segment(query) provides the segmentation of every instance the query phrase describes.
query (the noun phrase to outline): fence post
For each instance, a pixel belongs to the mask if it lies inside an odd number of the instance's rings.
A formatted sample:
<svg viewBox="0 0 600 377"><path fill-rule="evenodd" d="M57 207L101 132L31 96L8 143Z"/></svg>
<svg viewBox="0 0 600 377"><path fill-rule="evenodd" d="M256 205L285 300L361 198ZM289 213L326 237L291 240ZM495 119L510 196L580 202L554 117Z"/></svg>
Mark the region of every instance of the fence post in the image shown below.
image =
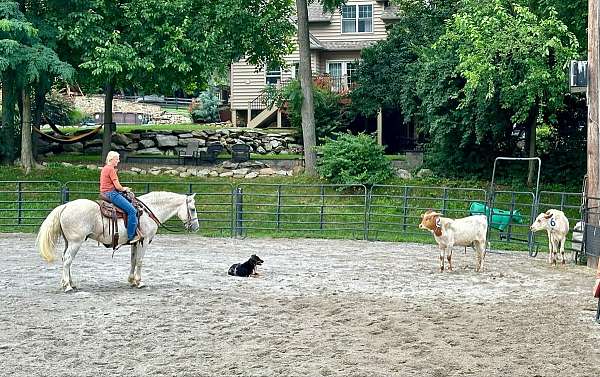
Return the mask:
<svg viewBox="0 0 600 377"><path fill-rule="evenodd" d="M277 188L277 197L276 216L276 221L277 229L279 232L280 228L281 206L281 185L278 185Z"/></svg>
<svg viewBox="0 0 600 377"><path fill-rule="evenodd" d="M69 194L69 188L67 187L63 187L62 192L62 203L64 204L68 202L69 200L70 195Z"/></svg>
<svg viewBox="0 0 600 377"><path fill-rule="evenodd" d="M367 187L363 185L364 190L365 194L365 207L364 228L364 232L363 239L365 240L369 240L370 215L371 201L372 191L374 186L371 186L367 192Z"/></svg>
<svg viewBox="0 0 600 377"><path fill-rule="evenodd" d="M515 202L516 200L515 195L515 191L511 192L511 203L509 216L508 231L507 238L507 242L511 241L512 232L513 212L515 208Z"/></svg>
<svg viewBox="0 0 600 377"><path fill-rule="evenodd" d="M235 193L234 197L235 203L235 233L234 231L235 236L242 236L243 232L243 190L241 187L237 187Z"/></svg>
<svg viewBox="0 0 600 377"><path fill-rule="evenodd" d="M406 231L407 227L406 220L407 220L408 206L408 201L409 187L405 185L404 189L403 204L403 216L402 225L403 231Z"/></svg>
<svg viewBox="0 0 600 377"><path fill-rule="evenodd" d="M320 209L320 230L324 229L323 228L324 214L324 204L325 199L324 194L324 187L322 184L320 187L321 204Z"/></svg>
<svg viewBox="0 0 600 377"><path fill-rule="evenodd" d="M443 198L442 209L442 213L445 217L446 216L447 204L448 195L448 191L446 187L444 187L443 192Z"/></svg>
<svg viewBox="0 0 600 377"><path fill-rule="evenodd" d="M533 233L529 228L528 233L528 247L529 257L533 257L537 256L537 251L538 250L534 251L535 243L535 233ZM533 200L532 207L532 214L531 219L532 223L537 217L537 213L539 208L539 197L535 195Z"/></svg>
<svg viewBox="0 0 600 377"><path fill-rule="evenodd" d="M18 181L20 182L17 182L17 224L22 224L22 202L23 198L22 187L22 182Z"/></svg>

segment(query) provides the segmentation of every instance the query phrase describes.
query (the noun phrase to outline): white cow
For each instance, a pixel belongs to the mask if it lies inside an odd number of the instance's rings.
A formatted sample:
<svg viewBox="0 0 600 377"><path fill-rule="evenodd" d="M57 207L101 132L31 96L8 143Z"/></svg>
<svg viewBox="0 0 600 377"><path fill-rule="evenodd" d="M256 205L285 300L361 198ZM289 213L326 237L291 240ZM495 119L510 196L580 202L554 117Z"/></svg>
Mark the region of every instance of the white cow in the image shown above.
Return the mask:
<svg viewBox="0 0 600 377"><path fill-rule="evenodd" d="M549 243L549 263L556 265L556 253L560 250L562 260L562 264L566 264L564 252L566 237L569 231L569 223L567 218L561 210L551 209L540 214L530 227L531 231L536 232L545 229L547 232Z"/></svg>
<svg viewBox="0 0 600 377"><path fill-rule="evenodd" d="M457 219L447 218L436 212L428 211L420 216L423 218L418 228L431 231L440 249L440 271L444 271L444 257L446 256L448 263L448 269L452 271L452 266L451 262L453 246L469 246L473 247L476 253L476 271L482 271L485 253L487 230L487 219L485 215L478 215Z"/></svg>

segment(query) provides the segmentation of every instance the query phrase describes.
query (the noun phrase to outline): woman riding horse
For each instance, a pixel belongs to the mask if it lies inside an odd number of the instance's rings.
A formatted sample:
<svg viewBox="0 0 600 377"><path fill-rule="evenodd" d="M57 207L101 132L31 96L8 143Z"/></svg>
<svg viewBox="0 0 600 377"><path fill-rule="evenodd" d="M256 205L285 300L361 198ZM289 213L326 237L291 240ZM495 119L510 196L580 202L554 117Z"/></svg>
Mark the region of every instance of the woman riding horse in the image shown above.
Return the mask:
<svg viewBox="0 0 600 377"><path fill-rule="evenodd" d="M133 244L140 241L140 236L136 235L137 221L137 212L133 205L124 197L122 193L130 191L129 187L122 186L119 181L117 174L116 166L120 161L120 154L114 151L110 151L107 155L106 160L106 165L102 168L100 176L100 193L108 199L115 205L127 213L127 226L128 244Z"/></svg>

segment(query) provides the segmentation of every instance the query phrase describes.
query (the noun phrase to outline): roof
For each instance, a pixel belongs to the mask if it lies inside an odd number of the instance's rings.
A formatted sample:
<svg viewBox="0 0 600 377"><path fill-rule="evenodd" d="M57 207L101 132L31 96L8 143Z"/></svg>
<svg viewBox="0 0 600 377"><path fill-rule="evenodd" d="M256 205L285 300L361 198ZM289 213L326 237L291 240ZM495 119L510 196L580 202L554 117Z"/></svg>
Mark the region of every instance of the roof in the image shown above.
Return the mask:
<svg viewBox="0 0 600 377"><path fill-rule="evenodd" d="M323 10L323 6L320 3L308 4L308 22L331 22L332 14Z"/></svg>
<svg viewBox="0 0 600 377"><path fill-rule="evenodd" d="M310 33L309 32L310 45L310 49L323 49L323 46L321 41L320 41Z"/></svg>
<svg viewBox="0 0 600 377"><path fill-rule="evenodd" d="M369 40L347 41L342 40L340 41L321 41L320 44L322 49L332 51L358 50L361 50L372 45L378 41L376 40Z"/></svg>

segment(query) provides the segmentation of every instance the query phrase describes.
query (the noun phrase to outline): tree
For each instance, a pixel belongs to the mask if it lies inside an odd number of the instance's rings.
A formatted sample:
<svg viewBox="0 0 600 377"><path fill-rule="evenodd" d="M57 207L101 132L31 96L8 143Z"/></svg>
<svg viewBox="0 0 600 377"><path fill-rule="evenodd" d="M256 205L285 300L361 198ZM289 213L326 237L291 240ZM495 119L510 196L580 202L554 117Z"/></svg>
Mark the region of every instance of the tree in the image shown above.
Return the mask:
<svg viewBox="0 0 600 377"><path fill-rule="evenodd" d="M299 73L303 97L302 110L301 108L304 153L305 163L305 172L309 175L316 175L316 142L313 92L310 53L310 43L308 25L308 13L307 0L296 0L298 40L299 54L300 59L299 64ZM332 11L346 1L344 0L321 0L320 2L326 11Z"/></svg>
<svg viewBox="0 0 600 377"><path fill-rule="evenodd" d="M527 8L517 4L507 5L502 1L481 2L466 0L462 8L451 20L447 26L445 34L423 56L418 91L423 103L422 109L432 141L433 156L438 164L447 166L453 163L463 167L469 164L482 164L494 156L494 151L511 149L511 132L522 127L527 135L529 156L535 156L536 128L538 124L554 122L558 110L562 108L567 91L567 63L575 57L578 45L574 36L551 10L546 18L539 18ZM530 164L528 183L532 183L534 169Z"/></svg>
<svg viewBox="0 0 600 377"><path fill-rule="evenodd" d="M418 122L417 116L420 105L420 101L416 93L416 84L421 66L419 60L423 50L430 47L444 32L445 21L451 17L459 6L455 0L432 0L427 2L411 0L401 0L396 3L402 16L390 29L387 38L362 51L361 58L356 77L356 87L350 94L354 111L370 116L378 112L380 108L401 110L405 122Z"/></svg>
<svg viewBox="0 0 600 377"><path fill-rule="evenodd" d="M19 146L14 137L18 132L14 121L15 104L19 104L21 124L21 163L28 174L33 167L35 162L32 152L31 125L31 108L30 99L31 87L41 87L40 83L54 77L68 78L72 76L72 68L60 60L55 52L44 44L49 42L47 23L43 22L41 18L49 16L47 1L30 1L22 0L18 2L7 1L0 4L0 51L3 58L0 58L0 72L2 72L3 102L3 121L2 136L6 160L12 161Z"/></svg>
<svg viewBox="0 0 600 377"><path fill-rule="evenodd" d="M103 157L109 151L111 135L108 125L112 120L112 98L115 88L132 88L143 92L172 93L174 89L183 88L192 83L198 83L202 88L216 71L224 71L230 62L246 56L249 62L256 64L272 61L281 61L281 56L290 50L293 27L290 21L291 11L291 0L234 0L225 2L216 0L197 1L193 0L174 0L167 2L159 0L122 0L109 2L101 0L70 0L72 12L68 16L70 26L65 27L63 35L79 58L78 65L90 81L104 87L105 99L105 125L103 141Z"/></svg>
<svg viewBox="0 0 600 377"><path fill-rule="evenodd" d="M17 2L9 1L0 2L0 70L2 82L2 121L0 131L0 155L5 162L13 162L19 145L15 141L19 131L15 123L15 107L19 93L16 87L16 72L26 60L26 50L32 43L38 31L26 20Z"/></svg>
<svg viewBox="0 0 600 377"><path fill-rule="evenodd" d="M546 18L556 11L556 17L560 20L567 26L568 30L574 34L579 44L579 52L584 58L587 53L587 28L588 0L574 0L570 1L554 0L523 0L522 3L530 8L533 13L542 18Z"/></svg>

